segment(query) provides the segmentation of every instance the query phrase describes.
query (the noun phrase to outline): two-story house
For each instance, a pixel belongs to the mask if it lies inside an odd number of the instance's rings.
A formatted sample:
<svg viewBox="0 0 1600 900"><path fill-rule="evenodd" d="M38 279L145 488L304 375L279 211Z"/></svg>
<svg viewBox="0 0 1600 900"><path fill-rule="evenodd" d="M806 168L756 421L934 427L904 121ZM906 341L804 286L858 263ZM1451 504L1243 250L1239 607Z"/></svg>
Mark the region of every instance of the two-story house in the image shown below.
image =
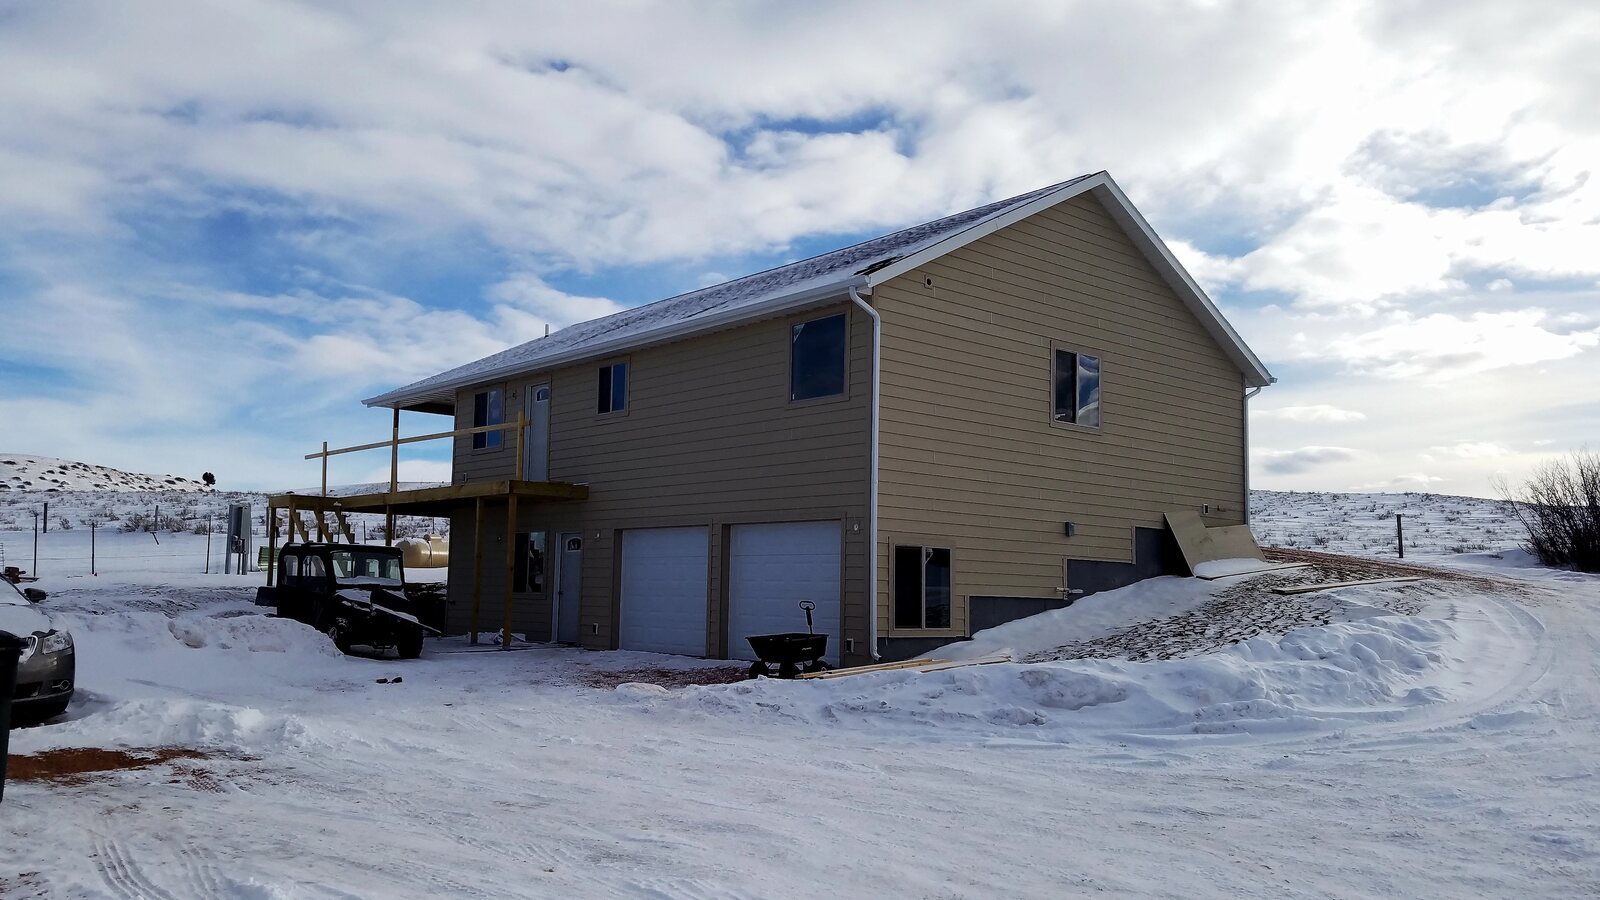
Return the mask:
<svg viewBox="0 0 1600 900"><path fill-rule="evenodd" d="M481 432L455 438L455 484L515 480L529 483L580 486L565 493L529 489L508 504L463 500L452 506L449 628L464 633L482 612L481 628L499 629L503 596L512 627L532 639L713 657L752 659L746 635L805 629L797 601L811 599L837 663L903 658L1009 619L1062 605L1074 596L1180 568L1163 527L1163 512L1192 509L1215 525L1243 523L1248 505L1246 396L1274 379L1103 171L774 269L580 324L364 401L368 406L451 414L460 430L527 418L524 434Z"/></svg>

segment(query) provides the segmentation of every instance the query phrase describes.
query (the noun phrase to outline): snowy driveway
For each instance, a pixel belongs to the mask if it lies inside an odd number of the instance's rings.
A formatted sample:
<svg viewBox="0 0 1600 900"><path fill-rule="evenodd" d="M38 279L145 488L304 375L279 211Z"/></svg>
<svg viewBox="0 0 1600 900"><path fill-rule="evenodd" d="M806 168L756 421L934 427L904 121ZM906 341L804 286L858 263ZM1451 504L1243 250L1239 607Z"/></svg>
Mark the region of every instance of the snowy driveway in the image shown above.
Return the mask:
<svg viewBox="0 0 1600 900"><path fill-rule="evenodd" d="M212 595L179 611L124 611L112 585L51 599L78 613L84 684L98 696L74 722L15 734L13 753L77 746L198 746L215 754L206 761L113 772L77 783L13 782L1 807L0 894L66 896L541 896L772 897L826 893L848 897L1141 896L1579 896L1600 894L1600 654L1595 580L1544 578L1527 600L1469 594L1438 604L1423 617L1382 616L1242 645L1228 655L1145 663L1097 661L859 677L828 683L598 689L584 683L584 668L641 666L649 657L559 650L430 655L416 665L330 656L317 638Z"/></svg>

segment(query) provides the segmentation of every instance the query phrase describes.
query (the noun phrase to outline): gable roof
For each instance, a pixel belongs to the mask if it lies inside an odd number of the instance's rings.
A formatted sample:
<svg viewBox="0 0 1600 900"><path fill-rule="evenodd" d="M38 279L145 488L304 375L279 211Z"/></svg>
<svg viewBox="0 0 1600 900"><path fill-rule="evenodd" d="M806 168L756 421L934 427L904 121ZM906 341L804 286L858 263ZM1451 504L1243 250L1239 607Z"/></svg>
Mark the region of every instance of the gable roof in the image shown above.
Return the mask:
<svg viewBox="0 0 1600 900"><path fill-rule="evenodd" d="M1158 271L1244 373L1249 386L1265 386L1275 380L1178 262L1106 172L1098 172L926 223L824 254L581 323L363 401L366 406L440 411L452 407L457 389L508 375L554 368L837 300L853 286L865 295L871 288L1038 212L1093 191Z"/></svg>

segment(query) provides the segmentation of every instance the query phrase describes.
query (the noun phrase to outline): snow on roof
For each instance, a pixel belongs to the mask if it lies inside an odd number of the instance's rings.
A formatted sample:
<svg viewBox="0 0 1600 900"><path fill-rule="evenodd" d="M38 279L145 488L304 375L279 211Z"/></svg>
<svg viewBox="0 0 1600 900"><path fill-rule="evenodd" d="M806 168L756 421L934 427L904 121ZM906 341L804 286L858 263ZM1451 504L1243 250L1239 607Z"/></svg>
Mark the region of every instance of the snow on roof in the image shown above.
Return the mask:
<svg viewBox="0 0 1600 900"><path fill-rule="evenodd" d="M574 362L585 357L617 352L646 342L717 327L796 302L830 297L865 283L865 275L1093 176L1085 176L932 221L824 254L575 325L364 401L368 407L404 407L421 403L453 404L455 389L503 375Z"/></svg>

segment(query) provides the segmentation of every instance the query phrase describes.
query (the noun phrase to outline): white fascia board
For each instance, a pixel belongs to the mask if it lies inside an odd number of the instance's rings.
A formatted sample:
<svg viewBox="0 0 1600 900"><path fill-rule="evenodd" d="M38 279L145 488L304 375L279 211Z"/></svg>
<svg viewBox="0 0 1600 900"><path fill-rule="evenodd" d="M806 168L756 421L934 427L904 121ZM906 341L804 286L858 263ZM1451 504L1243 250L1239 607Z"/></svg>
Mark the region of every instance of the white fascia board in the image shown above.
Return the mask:
<svg viewBox="0 0 1600 900"><path fill-rule="evenodd" d="M1095 192L1107 209L1145 254L1152 264L1245 374L1248 386L1255 387L1269 385L1277 381L1238 335L1205 293L1184 269L1106 171L1101 171L1000 215L984 220L957 234L871 273L867 279L868 287L883 283L1051 207L1089 192Z"/></svg>
<svg viewBox="0 0 1600 900"><path fill-rule="evenodd" d="M366 407L390 407L448 396L453 401L455 391L467 386L521 373L534 373L620 353L776 315L846 293L851 286L865 287L865 276L851 275L837 281L774 297L761 302L677 320L655 328L571 348L565 351L508 364L496 368L468 374L413 391L402 389L375 396L362 401Z"/></svg>

